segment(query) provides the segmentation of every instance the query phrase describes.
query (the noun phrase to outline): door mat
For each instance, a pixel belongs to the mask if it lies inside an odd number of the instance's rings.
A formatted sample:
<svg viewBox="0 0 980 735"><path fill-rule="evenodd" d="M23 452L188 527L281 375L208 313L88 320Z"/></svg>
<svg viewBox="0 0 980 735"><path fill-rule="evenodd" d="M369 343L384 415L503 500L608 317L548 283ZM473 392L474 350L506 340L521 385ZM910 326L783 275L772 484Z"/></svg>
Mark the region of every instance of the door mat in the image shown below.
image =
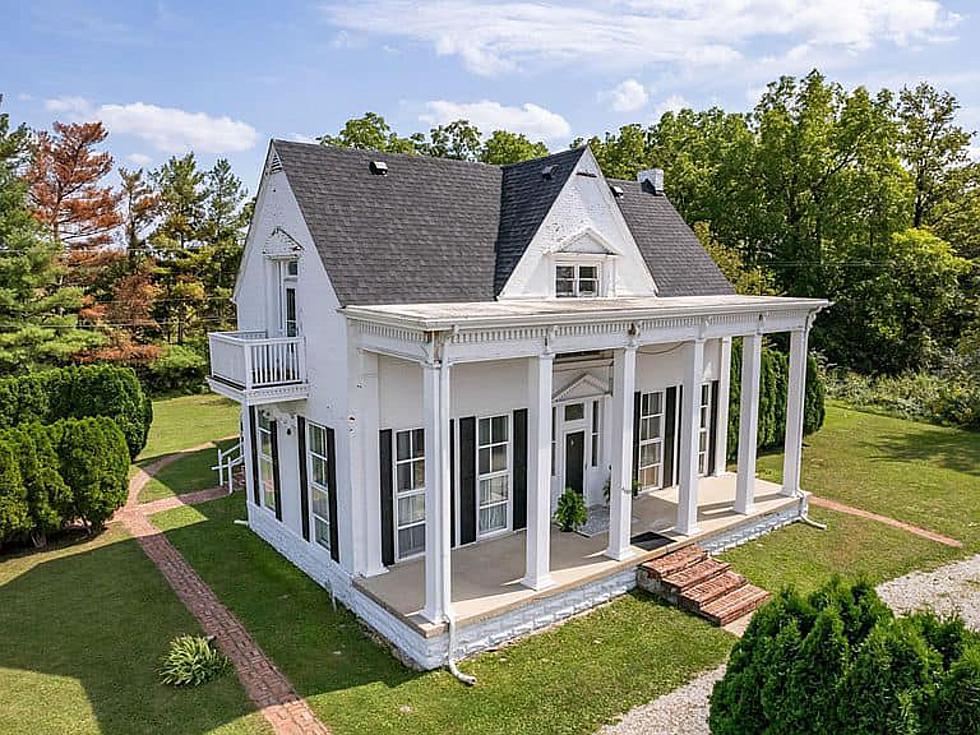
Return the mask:
<svg viewBox="0 0 980 735"><path fill-rule="evenodd" d="M673 542L675 540L652 531L648 531L631 537L630 541L631 545L635 546L648 551L663 547Z"/></svg>

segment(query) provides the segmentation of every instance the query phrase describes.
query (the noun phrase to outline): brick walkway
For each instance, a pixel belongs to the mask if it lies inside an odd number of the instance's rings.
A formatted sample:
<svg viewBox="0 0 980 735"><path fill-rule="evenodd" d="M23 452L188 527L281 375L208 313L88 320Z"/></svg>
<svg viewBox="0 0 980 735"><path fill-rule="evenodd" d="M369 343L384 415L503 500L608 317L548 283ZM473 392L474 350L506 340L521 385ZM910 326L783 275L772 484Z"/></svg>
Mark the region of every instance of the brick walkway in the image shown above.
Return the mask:
<svg viewBox="0 0 980 735"><path fill-rule="evenodd" d="M867 511L813 495L808 499L811 505L820 507L879 522L954 548L962 548L963 544L957 540L899 520Z"/></svg>
<svg viewBox="0 0 980 735"><path fill-rule="evenodd" d="M222 485L176 496L167 497L145 503L138 504L141 513L147 516L182 506L194 505L227 496L228 492L227 487Z"/></svg>
<svg viewBox="0 0 980 735"><path fill-rule="evenodd" d="M127 505L115 516L137 540L144 551L159 569L186 607L198 621L204 633L215 638L218 645L232 663L246 692L278 735L329 735L330 731L316 716L287 679L264 653L235 615L222 604L214 592L169 541L147 518L147 512L166 502L172 507L195 502L224 494L224 488L213 488L179 498L169 498L142 505L137 502L139 492L154 473L185 452L161 458L136 474L131 480Z"/></svg>

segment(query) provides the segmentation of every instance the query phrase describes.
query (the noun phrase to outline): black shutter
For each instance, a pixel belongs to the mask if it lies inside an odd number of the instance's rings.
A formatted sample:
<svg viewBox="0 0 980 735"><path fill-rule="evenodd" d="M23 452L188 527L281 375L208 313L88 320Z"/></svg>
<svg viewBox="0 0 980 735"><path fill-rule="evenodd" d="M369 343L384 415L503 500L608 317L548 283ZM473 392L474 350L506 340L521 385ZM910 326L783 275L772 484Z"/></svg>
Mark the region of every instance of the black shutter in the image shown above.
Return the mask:
<svg viewBox="0 0 980 735"><path fill-rule="evenodd" d="M476 417L471 417L459 419L460 449L460 544L473 542L476 538L477 479L476 466Z"/></svg>
<svg viewBox="0 0 980 735"><path fill-rule="evenodd" d="M451 532L450 539L452 548L457 545L457 534L458 532L455 505L456 507L456 497L455 464L456 460L455 435L455 424L454 420L450 419L449 430L450 464L450 475L449 479Z"/></svg>
<svg viewBox="0 0 980 735"><path fill-rule="evenodd" d="M256 505L261 505L260 496L261 491L260 484L260 478L258 462L257 429L257 411L255 406L249 406L249 413L252 473L253 483L253 500Z"/></svg>
<svg viewBox="0 0 980 735"><path fill-rule="evenodd" d="M632 477L634 481L639 479L640 432L640 420L642 400L642 393L637 390L634 394L633 417L632 425L633 427L633 460Z"/></svg>
<svg viewBox="0 0 980 735"><path fill-rule="evenodd" d="M330 553L333 560L339 563L340 559L339 550L339 520L337 510L336 458L335 443L335 433L333 429L326 427L328 484L329 488L328 498L329 506L329 533Z"/></svg>
<svg viewBox="0 0 980 735"><path fill-rule="evenodd" d="M513 530L525 528L527 524L527 496L528 492L527 471L528 441L528 409L518 409L513 412L513 483L514 487L513 510Z"/></svg>
<svg viewBox="0 0 980 735"><path fill-rule="evenodd" d="M718 405L719 383L718 379L711 381L710 394L711 408L709 420L708 469L708 474L713 475L716 470L716 453L718 426Z"/></svg>
<svg viewBox="0 0 980 735"><path fill-rule="evenodd" d="M303 537L306 541L310 541L310 522L309 493L306 436L306 421L304 417L297 416L297 435L299 470L299 481L302 533Z"/></svg>
<svg viewBox="0 0 980 735"><path fill-rule="evenodd" d="M394 508L392 438L392 433L390 429L380 431L379 440L381 520L382 562L386 567L394 564Z"/></svg>
<svg viewBox="0 0 980 735"><path fill-rule="evenodd" d="M663 457L663 486L668 487L675 484L674 470L676 422L678 395L678 388L673 386L666 389L665 398Z"/></svg>
<svg viewBox="0 0 980 735"><path fill-rule="evenodd" d="M271 443L275 505L275 516L278 521L282 522L282 502L280 480L280 474L278 444L278 427L277 422L273 420L270 424Z"/></svg>

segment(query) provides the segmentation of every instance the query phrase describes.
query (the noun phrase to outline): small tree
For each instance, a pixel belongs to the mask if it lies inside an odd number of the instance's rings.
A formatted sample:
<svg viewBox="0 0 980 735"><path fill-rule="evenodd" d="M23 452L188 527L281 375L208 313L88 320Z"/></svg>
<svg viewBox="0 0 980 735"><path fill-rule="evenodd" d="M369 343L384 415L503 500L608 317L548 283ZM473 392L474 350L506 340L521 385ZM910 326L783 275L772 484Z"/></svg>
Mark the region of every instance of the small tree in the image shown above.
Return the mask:
<svg viewBox="0 0 980 735"><path fill-rule="evenodd" d="M27 492L23 482L14 445L5 439L0 439L0 541L4 541L28 531L31 526Z"/></svg>
<svg viewBox="0 0 980 735"><path fill-rule="evenodd" d="M114 511L124 504L127 496L128 452L124 436L112 419L100 417L76 420L67 419L54 427L61 464L61 475L71 489L74 500L75 515L86 523L90 532L101 532Z"/></svg>

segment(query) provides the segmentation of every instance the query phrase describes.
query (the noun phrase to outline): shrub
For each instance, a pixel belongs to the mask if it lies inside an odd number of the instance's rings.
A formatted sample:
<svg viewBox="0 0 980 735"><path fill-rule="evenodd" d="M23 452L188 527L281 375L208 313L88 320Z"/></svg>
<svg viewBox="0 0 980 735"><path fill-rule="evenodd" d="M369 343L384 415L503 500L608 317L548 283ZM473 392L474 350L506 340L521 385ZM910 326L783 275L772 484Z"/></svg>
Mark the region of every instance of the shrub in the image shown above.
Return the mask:
<svg viewBox="0 0 980 735"><path fill-rule="evenodd" d="M226 672L229 666L227 658L211 644L210 640L201 636L181 635L171 641L167 654L161 658L160 673L161 680L166 684L174 686L198 686L211 680Z"/></svg>
<svg viewBox="0 0 980 735"><path fill-rule="evenodd" d="M29 530L31 526L27 492L23 482L15 448L13 443L0 437L0 540L21 534Z"/></svg>
<svg viewBox="0 0 980 735"><path fill-rule="evenodd" d="M45 545L48 534L57 530L74 517L72 493L58 472L58 459L51 445L44 427L38 424L30 424L4 432L16 451L22 481L26 492L30 524L29 530L32 542L38 547Z"/></svg>
<svg viewBox="0 0 980 735"><path fill-rule="evenodd" d="M941 620L926 612L895 618L869 585L862 583L848 587L835 579L805 599L791 590L784 590L756 612L743 638L733 649L725 676L716 684L711 696L709 721L713 735L765 733L849 733L976 732L980 714L980 652L959 620Z"/></svg>
<svg viewBox="0 0 980 735"><path fill-rule="evenodd" d="M144 382L151 393L155 395L178 392L185 393L195 393L201 390L208 372L208 359L192 348L181 345L169 345L160 357L148 364L142 372Z"/></svg>
<svg viewBox="0 0 980 735"><path fill-rule="evenodd" d="M50 427L50 434L60 460L60 475L72 492L74 515L84 521L92 531L99 532L115 510L122 506L127 498L129 454L123 433L111 418L104 417L80 419L67 419Z"/></svg>
<svg viewBox="0 0 980 735"><path fill-rule="evenodd" d="M757 441L757 449L782 448L785 436L786 408L788 384L788 359L784 354L774 349L764 346L761 353L759 410ZM817 431L823 425L825 414L825 400L826 390L823 372L814 356L808 354L804 404L804 435ZM728 449L728 459L736 459L740 417L740 392L741 370L740 349L733 348L730 382Z"/></svg>
<svg viewBox="0 0 980 735"><path fill-rule="evenodd" d="M126 439L131 459L135 457L145 445L152 418L152 405L132 369L113 365L98 364L56 369L0 379L0 428L8 428L31 422L50 424L64 418L82 418L94 416L108 416L114 418Z"/></svg>
<svg viewBox="0 0 980 735"><path fill-rule="evenodd" d="M555 519L563 532L573 531L587 521L587 512L583 496L568 487L559 498L555 514Z"/></svg>

